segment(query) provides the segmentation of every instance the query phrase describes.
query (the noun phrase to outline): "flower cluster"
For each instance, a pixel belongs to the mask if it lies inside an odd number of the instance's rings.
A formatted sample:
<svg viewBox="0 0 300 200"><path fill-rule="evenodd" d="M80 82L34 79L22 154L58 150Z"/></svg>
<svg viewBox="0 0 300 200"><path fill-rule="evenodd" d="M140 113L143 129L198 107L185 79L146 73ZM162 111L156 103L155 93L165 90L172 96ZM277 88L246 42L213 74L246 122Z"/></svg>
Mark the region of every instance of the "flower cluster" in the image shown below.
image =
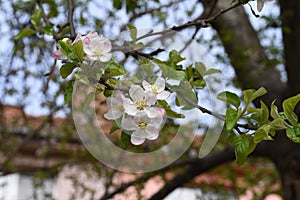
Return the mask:
<svg viewBox="0 0 300 200"><path fill-rule="evenodd" d="M111 43L108 39L101 36L99 36L97 32L90 32L85 36L80 35L82 34L78 34L72 44L72 45L79 41L82 41L83 45L83 50L85 54L85 59L91 61L99 60L102 62L108 62L112 57L111 51L112 47ZM53 52L52 55L55 59L62 60L67 59L67 55L65 55L61 49L60 49ZM66 42L67 42L71 39L67 38L65 38L61 41Z"/></svg>
<svg viewBox="0 0 300 200"><path fill-rule="evenodd" d="M132 85L129 90L129 95L128 99L121 91L116 91L113 96L107 98L107 104L109 108L108 112L104 114L105 119L114 120L122 118L121 127L123 130L132 131L131 136L131 143L135 145L139 145L143 143L146 139L150 140L154 140L159 136L159 132L163 123L166 113L164 109L160 107L156 107L157 100L162 100L168 98L171 92L165 91L165 79L160 77L156 79L155 84L151 84L144 80L142 84L143 88L138 85Z"/></svg>

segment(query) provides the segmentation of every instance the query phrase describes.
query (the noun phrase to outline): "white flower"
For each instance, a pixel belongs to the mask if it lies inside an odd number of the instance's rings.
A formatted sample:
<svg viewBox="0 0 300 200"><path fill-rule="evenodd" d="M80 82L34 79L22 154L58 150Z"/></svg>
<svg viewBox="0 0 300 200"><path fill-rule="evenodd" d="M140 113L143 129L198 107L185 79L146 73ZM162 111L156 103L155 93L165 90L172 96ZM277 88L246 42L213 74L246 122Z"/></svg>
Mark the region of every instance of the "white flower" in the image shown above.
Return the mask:
<svg viewBox="0 0 300 200"><path fill-rule="evenodd" d="M108 97L106 100L107 104L109 108L109 111L103 115L105 116L104 117L109 120L115 120L119 118L124 115L124 112L125 110L123 106L123 101L125 98L122 92L120 91L116 91L112 97Z"/></svg>
<svg viewBox="0 0 300 200"><path fill-rule="evenodd" d="M153 85L148 83L145 79L142 83L144 88L146 92L150 92L154 94L158 100L163 100L169 97L170 96L170 92L164 90L165 88L165 79L161 77L158 77Z"/></svg>
<svg viewBox="0 0 300 200"><path fill-rule="evenodd" d="M121 125L122 128L129 131L133 131L131 135L131 143L135 145L139 145L143 143L146 139L151 140L157 139L159 135L159 131L161 127L163 120L163 115L157 115L156 117L152 118L149 117L146 112L142 111L139 111L135 116L126 118L123 119Z"/></svg>
<svg viewBox="0 0 300 200"><path fill-rule="evenodd" d="M79 40L80 38L83 42L83 49L86 54L87 59L90 60L98 60L98 59L102 62L107 62L112 58L112 54L110 52L112 47L111 43L108 39L98 35L96 32L90 32L90 33L85 36L85 37L79 36Z"/></svg>
<svg viewBox="0 0 300 200"><path fill-rule="evenodd" d="M157 114L157 112L154 107L150 107L156 103L156 98L154 94L150 93L146 93L144 89L141 87L137 85L132 85L129 90L129 94L131 98L132 99L126 98L124 99L123 104L126 113L130 115L135 115L140 111L145 111L148 115L150 117L155 117Z"/></svg>

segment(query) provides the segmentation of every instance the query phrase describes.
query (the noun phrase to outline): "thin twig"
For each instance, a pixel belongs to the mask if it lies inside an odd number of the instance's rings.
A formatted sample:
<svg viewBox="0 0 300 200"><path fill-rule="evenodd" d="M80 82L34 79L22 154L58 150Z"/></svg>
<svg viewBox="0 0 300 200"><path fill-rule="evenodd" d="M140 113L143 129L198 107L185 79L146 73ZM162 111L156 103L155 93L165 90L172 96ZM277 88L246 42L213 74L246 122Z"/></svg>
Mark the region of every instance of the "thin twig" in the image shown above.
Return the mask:
<svg viewBox="0 0 300 200"><path fill-rule="evenodd" d="M74 7L72 1L73 0L69 0L67 1L68 5L68 21L70 29L70 34L71 38L75 38L76 36L76 34L74 26L73 17Z"/></svg>

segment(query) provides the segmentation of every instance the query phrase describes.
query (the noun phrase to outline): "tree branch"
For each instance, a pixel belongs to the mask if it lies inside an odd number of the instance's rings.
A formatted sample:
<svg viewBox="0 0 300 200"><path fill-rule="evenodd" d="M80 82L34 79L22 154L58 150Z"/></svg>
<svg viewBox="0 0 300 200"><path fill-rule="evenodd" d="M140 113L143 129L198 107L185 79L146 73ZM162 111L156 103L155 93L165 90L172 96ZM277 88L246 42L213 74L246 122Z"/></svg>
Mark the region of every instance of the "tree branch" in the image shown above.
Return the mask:
<svg viewBox="0 0 300 200"><path fill-rule="evenodd" d="M207 171L221 164L231 161L235 158L234 154L234 150L232 146L227 147L221 151L213 153L203 158L198 158L196 162L192 164L185 170L181 173L176 176L171 180L166 183L163 188L151 197L150 200L161 200L174 190L179 187L190 181L195 177L202 173Z"/></svg>

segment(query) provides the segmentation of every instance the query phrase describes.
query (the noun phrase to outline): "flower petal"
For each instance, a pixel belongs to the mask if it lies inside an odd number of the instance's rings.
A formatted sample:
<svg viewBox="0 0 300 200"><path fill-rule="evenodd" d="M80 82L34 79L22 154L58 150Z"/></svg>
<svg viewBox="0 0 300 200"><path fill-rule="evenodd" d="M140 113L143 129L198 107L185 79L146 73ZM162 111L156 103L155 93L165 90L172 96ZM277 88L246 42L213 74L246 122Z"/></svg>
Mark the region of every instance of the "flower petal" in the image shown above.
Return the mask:
<svg viewBox="0 0 300 200"><path fill-rule="evenodd" d="M158 93L156 97L158 98L156 99L162 100L166 99L170 96L170 92L166 91L161 91L163 92Z"/></svg>
<svg viewBox="0 0 300 200"><path fill-rule="evenodd" d="M146 104L150 106L155 104L157 100L156 96L152 93L148 92L150 93L146 93L145 96L145 100Z"/></svg>
<svg viewBox="0 0 300 200"><path fill-rule="evenodd" d="M123 129L128 130L136 130L138 128L136 123L135 123L131 117L123 117L122 119L121 126Z"/></svg>
<svg viewBox="0 0 300 200"><path fill-rule="evenodd" d="M138 110L134 104L130 99L126 98L124 98L123 102L123 106L124 108L126 113L130 115L137 115L135 114L139 111Z"/></svg>
<svg viewBox="0 0 300 200"><path fill-rule="evenodd" d="M106 54L102 54L99 58L101 62L108 62L110 59L111 61L112 55L111 53L104 53Z"/></svg>
<svg viewBox="0 0 300 200"><path fill-rule="evenodd" d="M155 82L154 85L155 86L158 88L158 92L160 92L164 90L165 88L165 79L161 77L158 77Z"/></svg>
<svg viewBox="0 0 300 200"><path fill-rule="evenodd" d="M132 136L131 137L131 143L135 145L141 145L143 142L144 144L145 138L139 138Z"/></svg>
<svg viewBox="0 0 300 200"><path fill-rule="evenodd" d="M145 129L146 135L146 137L144 138L149 139L155 139L157 138L159 134L159 130L155 127L151 126L149 126Z"/></svg>
<svg viewBox="0 0 300 200"><path fill-rule="evenodd" d="M140 100L144 98L145 94L144 90L138 85L132 85L129 90L130 97L134 100L132 101L135 101Z"/></svg>
<svg viewBox="0 0 300 200"><path fill-rule="evenodd" d="M148 92L148 91L151 92L151 85L145 80L143 80L142 84L144 89Z"/></svg>
<svg viewBox="0 0 300 200"><path fill-rule="evenodd" d="M119 111L121 110L116 110L112 109L113 110L110 110L106 113L104 115L105 118L109 120L115 120L119 118L123 115L123 112Z"/></svg>

